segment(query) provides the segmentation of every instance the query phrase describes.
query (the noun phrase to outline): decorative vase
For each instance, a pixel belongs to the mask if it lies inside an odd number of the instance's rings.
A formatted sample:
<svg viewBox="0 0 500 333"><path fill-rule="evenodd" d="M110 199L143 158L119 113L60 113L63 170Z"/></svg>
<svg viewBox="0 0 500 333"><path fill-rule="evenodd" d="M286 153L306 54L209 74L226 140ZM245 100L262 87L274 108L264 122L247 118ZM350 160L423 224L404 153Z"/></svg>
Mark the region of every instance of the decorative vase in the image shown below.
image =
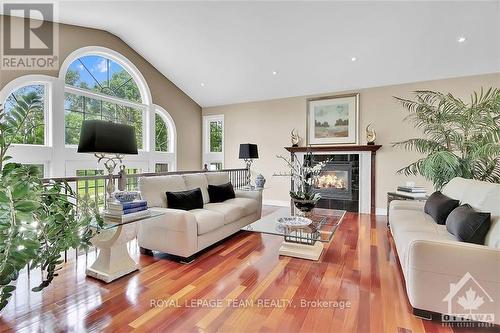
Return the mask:
<svg viewBox="0 0 500 333"><path fill-rule="evenodd" d="M301 212L306 213L307 213L313 210L315 207L317 203L317 200L309 200L303 199L305 200L296 199L292 199L296 208L300 210Z"/></svg>
<svg viewBox="0 0 500 333"><path fill-rule="evenodd" d="M266 182L266 180L262 174L258 174L255 179L255 184L257 188L263 188Z"/></svg>

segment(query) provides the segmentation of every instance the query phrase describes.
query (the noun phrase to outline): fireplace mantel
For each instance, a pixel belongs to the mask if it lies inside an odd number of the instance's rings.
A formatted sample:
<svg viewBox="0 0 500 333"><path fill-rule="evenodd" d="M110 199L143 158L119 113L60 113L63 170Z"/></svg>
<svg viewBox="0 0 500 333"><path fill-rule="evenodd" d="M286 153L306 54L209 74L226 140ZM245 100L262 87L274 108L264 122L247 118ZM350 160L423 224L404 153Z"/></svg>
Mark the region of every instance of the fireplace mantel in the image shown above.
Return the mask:
<svg viewBox="0 0 500 333"><path fill-rule="evenodd" d="M369 179L370 185L370 189L368 193L370 193L370 213L375 215L376 207L375 203L376 173L376 153L383 145L320 145L322 146L290 147L285 147L286 150L291 153L291 157L292 161L296 157L295 153L301 155L307 153L307 152L324 154L327 153L337 153L345 152L348 154L350 152L362 154L370 154L372 158L368 157L370 163L369 170L370 174ZM291 188L294 189L293 180L292 179Z"/></svg>
<svg viewBox="0 0 500 333"><path fill-rule="evenodd" d="M320 146L300 147L285 147L286 150L292 153L304 153L308 151L315 152L324 152L347 151L370 151L374 153L382 147L382 145L324 145Z"/></svg>

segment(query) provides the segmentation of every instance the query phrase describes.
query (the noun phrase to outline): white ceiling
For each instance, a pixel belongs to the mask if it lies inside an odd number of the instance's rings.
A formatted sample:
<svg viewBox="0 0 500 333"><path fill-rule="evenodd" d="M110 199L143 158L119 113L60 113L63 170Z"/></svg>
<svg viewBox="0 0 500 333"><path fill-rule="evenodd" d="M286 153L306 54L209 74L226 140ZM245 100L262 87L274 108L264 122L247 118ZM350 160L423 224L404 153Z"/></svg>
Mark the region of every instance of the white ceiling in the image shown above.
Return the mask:
<svg viewBox="0 0 500 333"><path fill-rule="evenodd" d="M229 2L115 1L61 1L59 8L59 18L61 22L107 30L121 38L202 106L209 106L344 90L486 73L500 72L500 1L458 1L454 2L388 1L322 1ZM466 36L465 43L457 43L458 36Z"/></svg>

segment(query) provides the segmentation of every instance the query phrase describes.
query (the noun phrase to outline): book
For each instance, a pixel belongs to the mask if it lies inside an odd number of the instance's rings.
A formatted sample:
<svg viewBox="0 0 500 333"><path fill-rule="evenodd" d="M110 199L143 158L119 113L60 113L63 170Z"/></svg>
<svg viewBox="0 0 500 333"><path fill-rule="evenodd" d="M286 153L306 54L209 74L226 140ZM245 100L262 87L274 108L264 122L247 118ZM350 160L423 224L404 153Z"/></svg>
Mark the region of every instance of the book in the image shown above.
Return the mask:
<svg viewBox="0 0 500 333"><path fill-rule="evenodd" d="M116 201L108 202L108 208L112 209L121 210L131 209L134 208L146 206L147 208L147 201L143 200L135 200L133 201L120 203L122 202Z"/></svg>
<svg viewBox="0 0 500 333"><path fill-rule="evenodd" d="M397 190L396 192L399 196L400 195L416 199L419 198L426 198L426 193L414 193L401 191Z"/></svg>
<svg viewBox="0 0 500 333"><path fill-rule="evenodd" d="M128 209L121 209L109 208L109 206L107 211L110 213L112 213L118 216L131 214L132 213L143 211L148 209L147 205Z"/></svg>
<svg viewBox="0 0 500 333"><path fill-rule="evenodd" d="M104 211L104 217L105 221L121 223L134 221L148 217L151 215L151 211L148 209L139 212L131 213L130 214L117 216L118 215L109 214L108 211Z"/></svg>
<svg viewBox="0 0 500 333"><path fill-rule="evenodd" d="M402 186L398 186L397 189L399 191L414 193L426 193L427 191L425 188L421 187L412 187Z"/></svg>

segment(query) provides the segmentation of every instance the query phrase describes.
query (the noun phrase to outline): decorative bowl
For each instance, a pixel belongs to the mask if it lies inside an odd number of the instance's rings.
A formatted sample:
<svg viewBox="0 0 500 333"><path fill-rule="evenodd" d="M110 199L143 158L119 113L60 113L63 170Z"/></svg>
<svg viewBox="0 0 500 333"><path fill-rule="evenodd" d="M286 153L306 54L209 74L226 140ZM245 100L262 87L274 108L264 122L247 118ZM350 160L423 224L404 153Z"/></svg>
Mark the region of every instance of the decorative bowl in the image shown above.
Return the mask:
<svg viewBox="0 0 500 333"><path fill-rule="evenodd" d="M139 192L135 191L120 191L114 193L114 198L120 202L122 203L126 202L130 202L140 198L141 197Z"/></svg>
<svg viewBox="0 0 500 333"><path fill-rule="evenodd" d="M304 217L298 216L293 216L291 217L281 217L276 219L276 222L281 225L289 227L301 227L310 225L313 221L309 219Z"/></svg>
<svg viewBox="0 0 500 333"><path fill-rule="evenodd" d="M306 200L292 199L296 208L305 213L307 213L313 210L315 207L318 201L319 200Z"/></svg>

